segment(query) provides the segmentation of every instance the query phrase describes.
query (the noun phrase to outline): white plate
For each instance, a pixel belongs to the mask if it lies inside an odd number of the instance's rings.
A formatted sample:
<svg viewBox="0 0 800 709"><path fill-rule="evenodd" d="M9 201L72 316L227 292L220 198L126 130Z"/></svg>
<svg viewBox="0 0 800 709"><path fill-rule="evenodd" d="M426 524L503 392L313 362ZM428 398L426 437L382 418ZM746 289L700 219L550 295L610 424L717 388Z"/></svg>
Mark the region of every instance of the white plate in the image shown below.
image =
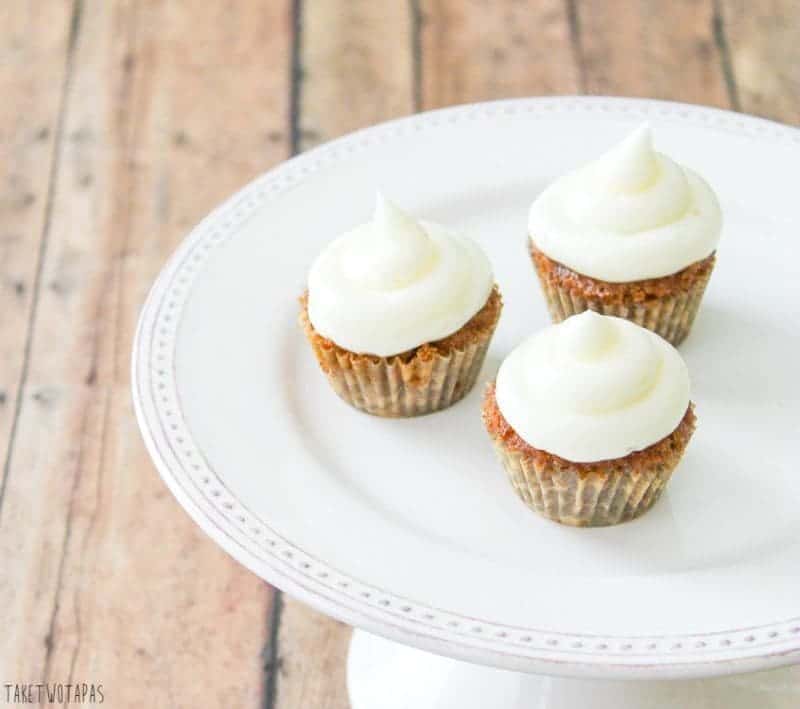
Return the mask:
<svg viewBox="0 0 800 709"><path fill-rule="evenodd" d="M800 131L762 120L712 109L663 102L599 98L547 98L464 106L379 125L310 151L259 178L215 211L191 233L159 277L143 310L134 352L134 393L138 415L152 458L179 501L213 540L262 577L339 619L402 642L456 657L513 669L600 676L701 676L800 661L800 476L797 445L800 416L797 186L800 182ZM499 362L521 338L549 322L526 251L526 207L549 180L601 152L646 117L653 124L658 148L703 173L720 195L726 221L714 275L692 335L682 347L692 375L700 426L664 498L641 520L608 529L574 529L550 523L531 512L515 497L483 431L479 413L481 386L450 410L414 420L382 420L352 410L331 392L297 326L298 303L308 266L323 243L369 216L376 186L411 212L468 231L488 250L506 305L480 381L492 379Z"/></svg>

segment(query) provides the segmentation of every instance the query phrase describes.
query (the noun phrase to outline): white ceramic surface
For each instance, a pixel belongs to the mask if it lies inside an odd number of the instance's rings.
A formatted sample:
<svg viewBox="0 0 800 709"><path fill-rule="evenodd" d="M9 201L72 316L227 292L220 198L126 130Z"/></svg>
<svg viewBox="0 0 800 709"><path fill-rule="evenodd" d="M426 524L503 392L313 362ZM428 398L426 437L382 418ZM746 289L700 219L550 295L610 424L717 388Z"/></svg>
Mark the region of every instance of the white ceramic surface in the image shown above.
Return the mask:
<svg viewBox="0 0 800 709"><path fill-rule="evenodd" d="M667 677L721 674L800 661L800 486L796 450L800 421L797 235L800 231L796 187L800 182L800 131L725 111L652 101L597 98L546 98L457 107L373 127L308 152L259 178L215 211L190 234L158 279L142 312L134 353L134 401L149 451L170 489L201 527L232 555L269 581L343 621L424 649L503 668L582 676ZM560 527L528 511L510 489L480 423L478 388L450 410L415 420L383 420L358 413L334 396L319 370L297 324L297 296L303 291L307 268L324 242L369 217L376 186L417 215L470 232L488 252L507 304L480 380L491 380L501 359L523 336L549 322L526 250L526 212L533 197L554 177L596 155L644 119L652 121L660 149L701 173L720 196L726 220L715 272L692 334L680 349L691 370L699 428L664 498L643 518L618 527L588 530Z"/></svg>
<svg viewBox="0 0 800 709"><path fill-rule="evenodd" d="M752 673L707 679L661 680L611 680L560 678L485 667L436 655L357 630L353 634L348 656L347 681L351 709L681 709L796 709L800 704L800 665Z"/></svg>

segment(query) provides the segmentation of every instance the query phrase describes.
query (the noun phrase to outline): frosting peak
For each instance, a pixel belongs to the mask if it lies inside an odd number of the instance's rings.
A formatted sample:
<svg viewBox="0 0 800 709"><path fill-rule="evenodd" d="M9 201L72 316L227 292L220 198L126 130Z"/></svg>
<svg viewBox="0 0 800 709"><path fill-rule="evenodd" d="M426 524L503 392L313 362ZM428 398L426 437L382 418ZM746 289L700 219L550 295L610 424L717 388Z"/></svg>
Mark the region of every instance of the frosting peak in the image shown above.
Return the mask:
<svg viewBox="0 0 800 709"><path fill-rule="evenodd" d="M654 181L658 173L658 164L657 155L653 148L652 133L649 124L644 123L620 143L611 149L598 159L592 168L596 178L605 178L600 184L605 184L609 191L624 192L633 192L645 188Z"/></svg>
<svg viewBox="0 0 800 709"><path fill-rule="evenodd" d="M379 194L372 220L356 227L328 244L315 261L309 273L308 313L311 323L319 333L352 352L391 356L450 335L470 320L487 301L493 285L492 270L487 258L473 241L430 222L419 222Z"/></svg>
<svg viewBox="0 0 800 709"><path fill-rule="evenodd" d="M620 339L612 323L593 311L587 310L580 317L570 318L562 324L562 342L565 354L579 360L589 362L608 356Z"/></svg>
<svg viewBox="0 0 800 709"><path fill-rule="evenodd" d="M516 348L501 365L496 382L497 403L505 418L518 434L531 445L574 462L594 462L622 457L653 444L670 434L680 422L689 404L689 380L686 366L675 348L657 335L626 320L586 311L533 335Z"/></svg>
<svg viewBox="0 0 800 709"><path fill-rule="evenodd" d="M354 240L353 246L343 254L342 267L347 276L352 280L378 290L391 290L404 287L421 277L435 265L438 255L434 244L420 224L378 193L372 222L362 226Z"/></svg>
<svg viewBox="0 0 800 709"><path fill-rule="evenodd" d="M427 240L427 236L417 221L400 209L397 205L385 198L386 197L380 191L376 195L376 203L373 217L373 221L381 235L389 239L395 239L404 238L414 240Z"/></svg>
<svg viewBox="0 0 800 709"><path fill-rule="evenodd" d="M584 275L611 282L626 282L670 275L710 255L717 245L721 228L721 214L716 198L708 185L695 173L654 150L651 130L648 124L643 124L616 146L593 162L555 181L532 204L529 219L529 235L536 246L551 258Z"/></svg>

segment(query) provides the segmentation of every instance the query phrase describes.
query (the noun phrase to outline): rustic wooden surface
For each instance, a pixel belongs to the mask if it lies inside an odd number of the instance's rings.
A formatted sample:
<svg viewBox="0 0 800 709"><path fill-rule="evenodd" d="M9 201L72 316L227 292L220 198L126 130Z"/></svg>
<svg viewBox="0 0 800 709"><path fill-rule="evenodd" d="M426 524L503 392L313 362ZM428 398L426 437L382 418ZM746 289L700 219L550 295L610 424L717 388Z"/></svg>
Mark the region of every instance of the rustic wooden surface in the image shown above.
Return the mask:
<svg viewBox="0 0 800 709"><path fill-rule="evenodd" d="M189 228L231 191L292 153L380 120L449 104L502 97L557 93L598 93L659 97L727 107L800 124L800 5L794 0L679 0L668 2L625 0L467 0L4 0L0 5L0 419L0 628L0 682L103 682L107 706L240 707L291 709L346 709L343 664L350 630L281 595L235 564L199 532L168 494L149 462L132 417L127 364L137 312L157 271Z"/></svg>

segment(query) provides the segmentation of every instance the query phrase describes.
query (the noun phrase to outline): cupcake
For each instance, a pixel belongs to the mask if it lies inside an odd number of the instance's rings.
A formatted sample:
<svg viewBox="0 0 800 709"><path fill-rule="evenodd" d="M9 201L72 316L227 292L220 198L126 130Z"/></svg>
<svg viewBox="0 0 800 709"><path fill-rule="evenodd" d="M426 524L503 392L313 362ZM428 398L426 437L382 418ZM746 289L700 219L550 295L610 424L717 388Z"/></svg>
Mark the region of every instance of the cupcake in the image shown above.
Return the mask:
<svg viewBox="0 0 800 709"><path fill-rule="evenodd" d="M335 239L320 253L309 272L308 289L301 299L301 322L319 364L336 393L348 403L368 413L388 417L406 417L430 413L448 407L466 395L475 383L503 306L487 257L473 241L434 223L418 222L379 195L373 219Z"/></svg>
<svg viewBox="0 0 800 709"><path fill-rule="evenodd" d="M530 252L554 322L586 310L623 317L653 331L675 345L686 339L713 269L722 224L720 207L713 191L700 176L653 149L650 127L646 123L599 159L553 182L533 203L529 216Z"/></svg>
<svg viewBox="0 0 800 709"><path fill-rule="evenodd" d="M676 349L662 338L626 320L587 311L530 336L503 361L494 385L488 385L483 404L483 421L516 493L527 505L551 520L574 526L606 526L630 520L644 513L658 500L679 461L694 430L695 418L689 398L688 370Z"/></svg>

